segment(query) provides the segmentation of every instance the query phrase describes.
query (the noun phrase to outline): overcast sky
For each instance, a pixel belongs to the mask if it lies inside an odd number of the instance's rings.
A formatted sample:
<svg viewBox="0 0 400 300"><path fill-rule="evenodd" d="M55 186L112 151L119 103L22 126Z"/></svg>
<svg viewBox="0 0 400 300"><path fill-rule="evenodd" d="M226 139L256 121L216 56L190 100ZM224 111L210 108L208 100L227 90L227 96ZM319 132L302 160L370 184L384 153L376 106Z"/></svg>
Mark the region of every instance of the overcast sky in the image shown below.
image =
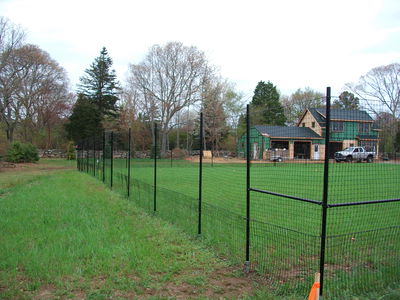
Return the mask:
<svg viewBox="0 0 400 300"><path fill-rule="evenodd" d="M326 86L332 86L332 95L338 95L346 83L355 81L374 67L400 62L400 0L394 0L291 0L230 1L220 0L141 0L0 0L0 15L23 27L28 32L28 42L38 45L46 51L66 69L74 91L80 77L98 55L104 45L112 58L120 83L124 82L128 64L140 62L153 44L164 44L169 41L180 41L189 46L193 45L205 52L211 63L219 67L222 76L236 83L238 88L250 98L258 81L271 81L284 94L288 95L299 88L309 87L324 92Z"/></svg>

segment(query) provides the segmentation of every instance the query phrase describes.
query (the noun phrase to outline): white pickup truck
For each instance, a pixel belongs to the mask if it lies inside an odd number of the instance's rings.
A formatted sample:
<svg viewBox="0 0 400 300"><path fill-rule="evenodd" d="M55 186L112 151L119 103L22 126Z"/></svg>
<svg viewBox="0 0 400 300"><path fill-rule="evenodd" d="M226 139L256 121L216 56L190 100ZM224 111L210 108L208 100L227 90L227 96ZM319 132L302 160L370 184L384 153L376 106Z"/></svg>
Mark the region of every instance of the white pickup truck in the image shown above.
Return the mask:
<svg viewBox="0 0 400 300"><path fill-rule="evenodd" d="M344 161L348 162L352 162L353 160L358 161L366 161L370 163L372 163L375 157L375 152L370 152L366 151L363 147L349 147L341 151L335 152L334 157L337 163L338 162Z"/></svg>

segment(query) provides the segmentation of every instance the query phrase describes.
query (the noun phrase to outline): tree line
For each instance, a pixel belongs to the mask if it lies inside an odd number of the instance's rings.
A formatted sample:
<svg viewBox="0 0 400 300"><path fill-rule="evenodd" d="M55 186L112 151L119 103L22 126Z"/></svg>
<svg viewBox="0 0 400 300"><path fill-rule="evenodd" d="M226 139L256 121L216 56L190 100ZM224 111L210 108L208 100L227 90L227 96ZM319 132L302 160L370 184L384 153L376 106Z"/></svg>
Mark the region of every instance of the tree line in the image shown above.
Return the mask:
<svg viewBox="0 0 400 300"><path fill-rule="evenodd" d="M15 140L31 142L41 148L63 148L70 141L77 141L93 135L100 136L104 130L126 131L132 127L136 150L149 150L154 138L154 124L158 125L162 154L174 148L193 149L199 148L199 112L203 111L205 117L204 132L206 137L203 142L206 149L235 151L237 139L244 131L244 115L245 105L248 101L232 82L220 75L217 67L210 64L204 52L193 46L189 47L179 42L171 42L152 46L141 62L128 65L127 75L122 85L117 79L112 60L105 46L84 73L76 91L72 91L65 70L46 52L35 45L27 44L25 32L4 17L0 17L0 120L2 144L4 148ZM382 130L382 145L388 151L399 150L400 143L399 116L400 93L399 82L400 64L395 63L372 69L356 83L346 85L346 89L332 103L333 108L352 109L366 109L374 115ZM289 96L281 95L277 86L271 82L259 81L250 100L253 124L278 125L295 125L305 108L325 106L325 95L308 87L296 91Z"/></svg>
<svg viewBox="0 0 400 300"><path fill-rule="evenodd" d="M17 139L37 144L44 148L52 146L52 144L61 142L57 138L63 130L62 120L67 117L69 109L73 103L73 96L70 90L67 76L65 70L46 52L35 45L25 43L26 34L20 27L13 24L4 17L0 17L0 116L2 132L5 136L6 141L10 143ZM3 146L7 143L2 142Z"/></svg>

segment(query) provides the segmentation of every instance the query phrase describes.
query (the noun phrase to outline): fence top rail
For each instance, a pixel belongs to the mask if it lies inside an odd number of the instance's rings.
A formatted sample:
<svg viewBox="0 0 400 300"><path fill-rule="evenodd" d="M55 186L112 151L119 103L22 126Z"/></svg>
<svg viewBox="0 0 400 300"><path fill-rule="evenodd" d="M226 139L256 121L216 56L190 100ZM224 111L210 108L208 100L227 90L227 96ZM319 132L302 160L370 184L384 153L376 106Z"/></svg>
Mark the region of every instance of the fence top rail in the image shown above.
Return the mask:
<svg viewBox="0 0 400 300"><path fill-rule="evenodd" d="M322 202L320 201L312 200L310 199L293 196L279 193L269 191L253 188L249 188L250 191L262 193L276 196L301 201L314 204L321 205L322 205Z"/></svg>
<svg viewBox="0 0 400 300"><path fill-rule="evenodd" d="M396 202L400 202L400 197L395 199L371 200L371 201L350 202L342 203L327 204L327 208L343 207L348 206L365 205L372 204L387 203ZM320 201L313 200L294 196L273 192L255 188L249 188L250 191L262 193L276 196L290 199L300 201L306 202L314 204L320 205L324 204Z"/></svg>
<svg viewBox="0 0 400 300"><path fill-rule="evenodd" d="M372 204L386 203L395 202L400 202L400 199L385 199L383 200L374 200L368 201L352 202L344 203L328 204L328 208L340 207L349 206L363 205Z"/></svg>

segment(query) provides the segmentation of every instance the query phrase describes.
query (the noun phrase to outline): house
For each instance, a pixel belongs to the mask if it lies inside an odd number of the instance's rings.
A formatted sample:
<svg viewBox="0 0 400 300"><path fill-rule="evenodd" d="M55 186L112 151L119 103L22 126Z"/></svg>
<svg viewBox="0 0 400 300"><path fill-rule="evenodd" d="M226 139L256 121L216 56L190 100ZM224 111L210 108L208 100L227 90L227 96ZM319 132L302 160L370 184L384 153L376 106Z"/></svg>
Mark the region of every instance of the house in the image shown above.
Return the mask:
<svg viewBox="0 0 400 300"><path fill-rule="evenodd" d="M296 126L276 126L256 125L250 129L250 139L252 155L252 159L267 159L275 149L282 149L287 150L287 158L292 159L298 158L305 159L322 160L325 155L325 140L326 118L325 108L309 108L303 113ZM378 153L379 130L371 116L367 112L360 110L350 110L332 109L331 114L330 139L329 146L331 157L333 157L334 152L342 150L347 147L352 146L363 146L369 151L374 151ZM246 135L242 135L237 146L238 153L245 153Z"/></svg>
<svg viewBox="0 0 400 300"><path fill-rule="evenodd" d="M371 116L366 111L356 110L331 109L331 115L330 138L329 146L331 157L331 159L336 151L340 151L351 146L363 146L369 151L379 152L379 147L378 143L380 130ZM326 115L325 108L310 108L305 111L299 121L297 126L310 128L319 135L325 138Z"/></svg>
<svg viewBox="0 0 400 300"><path fill-rule="evenodd" d="M316 144L318 148L321 143L323 143L323 138L308 127L269 126L261 125L256 125L250 129L250 140L252 155L252 159L265 159L266 155L265 151L271 149L281 149L288 150L288 155L286 156L290 159L296 158L315 159L320 159L320 157L315 158L311 150ZM246 135L243 135L239 142L238 152L245 152L246 142Z"/></svg>

